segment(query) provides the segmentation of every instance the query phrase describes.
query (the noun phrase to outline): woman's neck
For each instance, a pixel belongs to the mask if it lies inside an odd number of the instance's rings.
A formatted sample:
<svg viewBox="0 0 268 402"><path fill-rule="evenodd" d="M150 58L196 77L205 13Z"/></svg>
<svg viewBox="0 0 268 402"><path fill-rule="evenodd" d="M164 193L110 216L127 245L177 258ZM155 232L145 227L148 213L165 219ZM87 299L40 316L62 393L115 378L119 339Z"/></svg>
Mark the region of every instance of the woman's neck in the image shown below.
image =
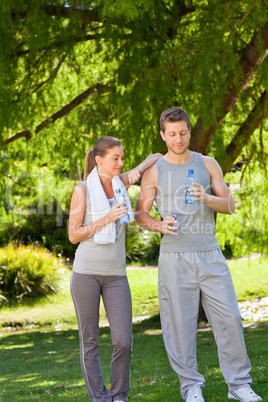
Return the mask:
<svg viewBox="0 0 268 402"><path fill-rule="evenodd" d="M101 174L103 173L99 172L99 175L101 183L103 187L105 193L107 197L108 198L110 199L114 197L114 194L112 184L112 177L106 174Z"/></svg>

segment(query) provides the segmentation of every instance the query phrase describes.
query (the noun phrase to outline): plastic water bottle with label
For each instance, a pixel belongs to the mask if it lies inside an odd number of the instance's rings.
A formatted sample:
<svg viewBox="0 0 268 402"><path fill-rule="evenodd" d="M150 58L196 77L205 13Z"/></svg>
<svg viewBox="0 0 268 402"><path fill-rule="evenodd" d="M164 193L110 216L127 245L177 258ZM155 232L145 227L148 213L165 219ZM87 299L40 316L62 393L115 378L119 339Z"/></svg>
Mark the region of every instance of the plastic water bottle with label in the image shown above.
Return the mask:
<svg viewBox="0 0 268 402"><path fill-rule="evenodd" d="M116 189L115 192L115 197L116 203L120 203L124 202L126 205L126 201L124 196L121 192L121 189ZM123 217L119 218L119 220L118 220L120 224L126 224L130 222L130 218L128 213ZM123 204L122 207L124 206Z"/></svg>
<svg viewBox="0 0 268 402"><path fill-rule="evenodd" d="M185 180L185 192L186 190L185 199L185 204L188 205L194 205L196 202L194 200L196 196L195 195L191 195L189 191L189 188L193 187L193 183L196 182L196 178L194 174L194 170L193 169L189 169L188 172L188 174Z"/></svg>

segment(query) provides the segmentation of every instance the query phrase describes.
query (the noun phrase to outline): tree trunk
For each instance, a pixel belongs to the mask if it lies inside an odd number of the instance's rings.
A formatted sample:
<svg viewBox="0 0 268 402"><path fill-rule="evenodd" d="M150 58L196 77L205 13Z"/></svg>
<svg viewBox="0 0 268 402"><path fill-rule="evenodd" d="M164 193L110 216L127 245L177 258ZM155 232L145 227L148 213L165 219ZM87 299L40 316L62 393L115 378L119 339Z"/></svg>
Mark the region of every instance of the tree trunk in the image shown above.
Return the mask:
<svg viewBox="0 0 268 402"><path fill-rule="evenodd" d="M226 150L226 156L224 159L222 166L224 176L230 169L239 155L241 154L243 148L247 143L250 137L253 133L261 124L265 116L265 108L267 108L267 104L268 94L266 89L262 94L258 102L243 124L242 124L229 145Z"/></svg>
<svg viewBox="0 0 268 402"><path fill-rule="evenodd" d="M216 130L226 115L233 107L236 103L241 92L245 90L255 74L259 65L264 61L268 53L268 22L259 32L256 32L251 41L245 48L243 53L240 58L238 68L242 71L242 75L237 84L235 81L235 76L232 77L229 84L227 93L223 93L222 98L222 111L221 115L215 117L214 123L210 124L201 117L198 120L196 125L193 130L192 136L191 149L205 154L213 136Z"/></svg>

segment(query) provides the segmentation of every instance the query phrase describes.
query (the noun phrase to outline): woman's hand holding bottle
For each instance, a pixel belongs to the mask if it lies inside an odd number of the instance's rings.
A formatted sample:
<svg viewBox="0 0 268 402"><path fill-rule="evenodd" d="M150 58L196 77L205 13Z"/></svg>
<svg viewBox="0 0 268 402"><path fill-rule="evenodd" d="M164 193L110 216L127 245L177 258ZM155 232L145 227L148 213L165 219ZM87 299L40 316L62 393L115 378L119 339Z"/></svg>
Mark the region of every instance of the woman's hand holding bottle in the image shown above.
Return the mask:
<svg viewBox="0 0 268 402"><path fill-rule="evenodd" d="M110 224L111 223L117 221L118 219L123 217L127 215L128 209L125 202L120 202L115 205L107 215Z"/></svg>

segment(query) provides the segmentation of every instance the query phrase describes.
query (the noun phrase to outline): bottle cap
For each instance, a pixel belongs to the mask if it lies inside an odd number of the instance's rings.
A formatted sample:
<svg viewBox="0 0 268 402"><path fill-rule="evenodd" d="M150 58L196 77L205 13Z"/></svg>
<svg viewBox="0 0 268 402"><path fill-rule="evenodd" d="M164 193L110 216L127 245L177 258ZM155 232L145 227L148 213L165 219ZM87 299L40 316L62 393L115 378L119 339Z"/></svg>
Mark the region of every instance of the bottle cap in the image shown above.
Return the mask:
<svg viewBox="0 0 268 402"><path fill-rule="evenodd" d="M117 189L116 188L115 193L121 193L121 189Z"/></svg>
<svg viewBox="0 0 268 402"><path fill-rule="evenodd" d="M172 216L176 221L177 219L176 215L172 215Z"/></svg>
<svg viewBox="0 0 268 402"><path fill-rule="evenodd" d="M189 169L188 172L188 174L193 174L194 173L194 169Z"/></svg>

